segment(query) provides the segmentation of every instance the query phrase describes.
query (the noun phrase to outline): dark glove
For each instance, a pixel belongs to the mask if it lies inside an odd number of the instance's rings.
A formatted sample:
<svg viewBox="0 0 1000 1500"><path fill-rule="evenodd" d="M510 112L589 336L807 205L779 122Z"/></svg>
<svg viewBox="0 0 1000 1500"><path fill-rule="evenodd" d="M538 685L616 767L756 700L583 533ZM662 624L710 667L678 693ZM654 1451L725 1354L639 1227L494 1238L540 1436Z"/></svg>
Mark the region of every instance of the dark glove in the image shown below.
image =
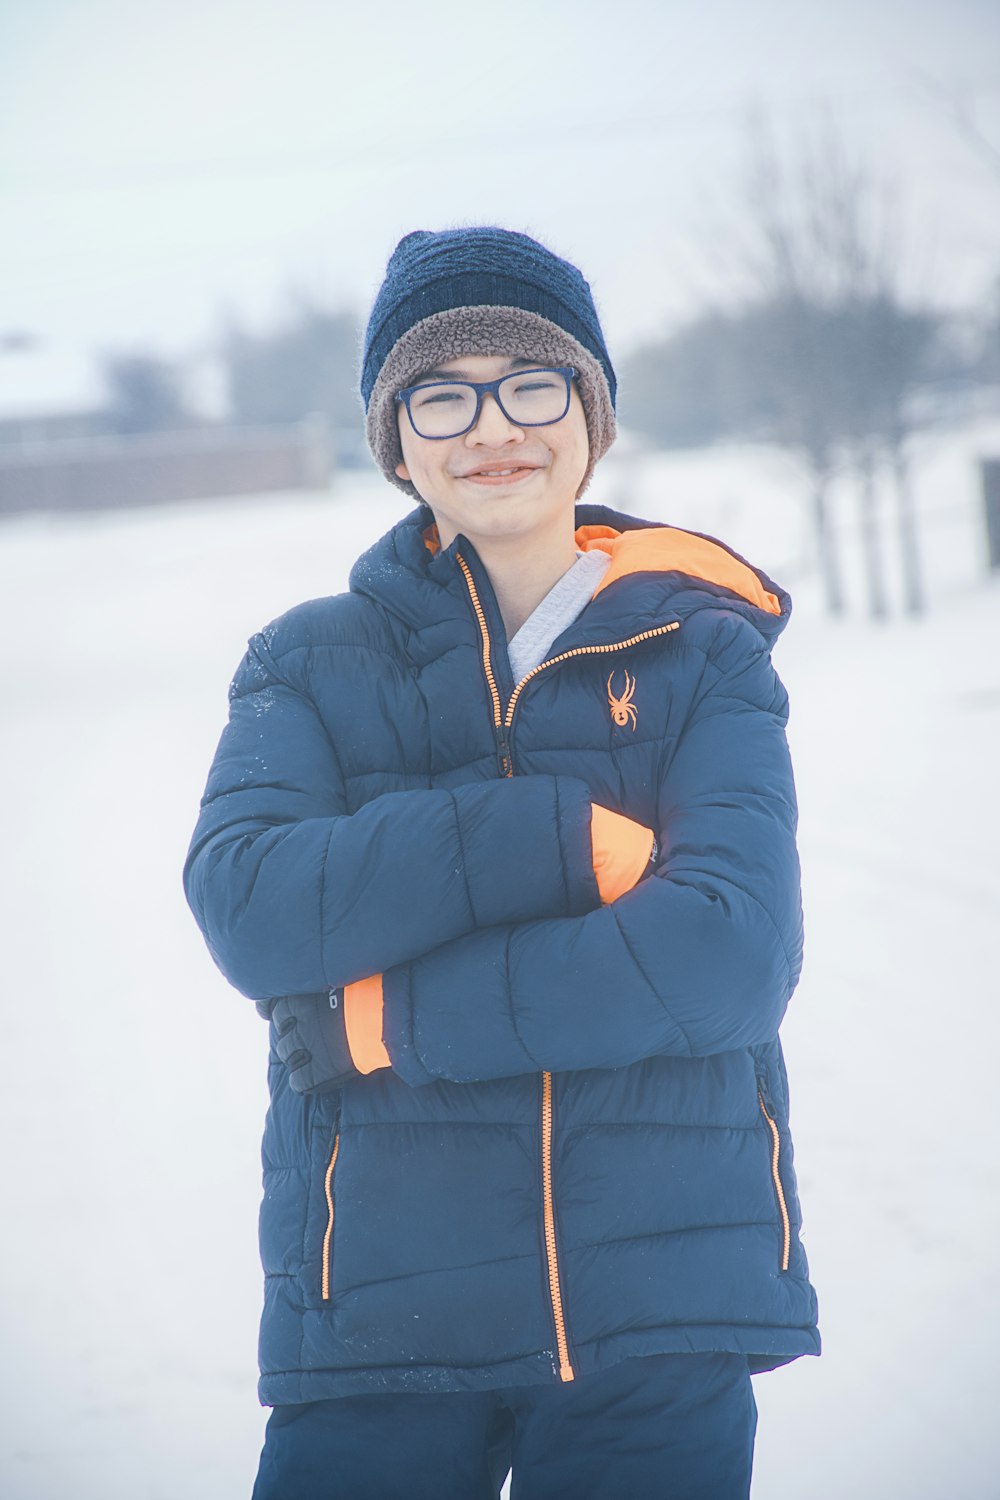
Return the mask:
<svg viewBox="0 0 1000 1500"><path fill-rule="evenodd" d="M273 1003L271 1019L276 1031L276 1052L289 1069L289 1081L293 1090L302 1094L327 1092L340 1086L350 1078L360 1076L352 1061L347 1040L341 990L332 990L327 993L298 995L280 998Z"/></svg>

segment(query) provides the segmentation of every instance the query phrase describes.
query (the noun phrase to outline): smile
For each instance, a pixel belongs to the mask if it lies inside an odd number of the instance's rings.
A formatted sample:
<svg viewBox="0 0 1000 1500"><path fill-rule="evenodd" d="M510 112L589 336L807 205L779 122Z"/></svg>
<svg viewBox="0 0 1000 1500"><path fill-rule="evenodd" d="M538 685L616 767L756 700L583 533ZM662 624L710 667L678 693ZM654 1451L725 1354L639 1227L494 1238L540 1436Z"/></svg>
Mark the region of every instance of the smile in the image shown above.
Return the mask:
<svg viewBox="0 0 1000 1500"><path fill-rule="evenodd" d="M485 469L463 476L467 480L476 484L491 485L502 485L522 482L536 471L535 467L523 467Z"/></svg>

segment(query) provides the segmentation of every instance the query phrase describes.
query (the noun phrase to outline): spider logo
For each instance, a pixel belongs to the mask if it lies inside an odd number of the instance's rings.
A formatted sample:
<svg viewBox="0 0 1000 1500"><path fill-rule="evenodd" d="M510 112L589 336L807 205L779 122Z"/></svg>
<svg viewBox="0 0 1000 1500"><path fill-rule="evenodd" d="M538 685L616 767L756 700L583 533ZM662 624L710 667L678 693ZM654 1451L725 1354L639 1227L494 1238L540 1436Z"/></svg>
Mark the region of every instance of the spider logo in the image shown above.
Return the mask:
<svg viewBox="0 0 1000 1500"><path fill-rule="evenodd" d="M613 722L621 727L629 723L633 731L637 721L637 709L631 701L636 687L636 682L625 669L625 691L621 697L616 696L611 688L615 674L613 670L608 679L608 698Z"/></svg>

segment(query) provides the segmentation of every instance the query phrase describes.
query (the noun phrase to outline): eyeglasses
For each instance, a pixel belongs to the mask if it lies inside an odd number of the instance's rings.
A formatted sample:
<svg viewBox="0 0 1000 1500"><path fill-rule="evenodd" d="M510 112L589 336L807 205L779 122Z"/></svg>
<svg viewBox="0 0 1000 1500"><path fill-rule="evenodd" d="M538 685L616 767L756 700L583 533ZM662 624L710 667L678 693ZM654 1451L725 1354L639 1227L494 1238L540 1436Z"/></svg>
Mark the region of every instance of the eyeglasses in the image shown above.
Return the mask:
<svg viewBox="0 0 1000 1500"><path fill-rule="evenodd" d="M461 380L428 382L401 389L394 399L405 404L413 430L424 439L439 440L462 435L470 430L478 420L484 394L491 393L505 417L517 426L543 426L560 421L569 410L572 379L578 374L574 367L541 367L536 369L517 371L492 381L478 382Z"/></svg>

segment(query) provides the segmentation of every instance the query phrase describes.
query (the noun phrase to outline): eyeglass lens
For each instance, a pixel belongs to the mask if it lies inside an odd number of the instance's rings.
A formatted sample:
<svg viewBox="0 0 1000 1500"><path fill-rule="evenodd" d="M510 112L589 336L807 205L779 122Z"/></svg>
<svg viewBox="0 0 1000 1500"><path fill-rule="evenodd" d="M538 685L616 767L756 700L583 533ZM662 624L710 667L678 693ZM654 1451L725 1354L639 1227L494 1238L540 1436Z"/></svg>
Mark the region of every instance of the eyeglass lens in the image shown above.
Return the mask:
<svg viewBox="0 0 1000 1500"><path fill-rule="evenodd" d="M501 380L498 389L498 401L508 420L525 425L543 425L557 421L566 414L569 403L569 383L564 375L555 371L537 370L512 374ZM471 385L461 383L449 384L437 383L415 388L410 397L410 410L415 430L422 437L441 437L457 435L471 427L476 408L476 392Z"/></svg>

